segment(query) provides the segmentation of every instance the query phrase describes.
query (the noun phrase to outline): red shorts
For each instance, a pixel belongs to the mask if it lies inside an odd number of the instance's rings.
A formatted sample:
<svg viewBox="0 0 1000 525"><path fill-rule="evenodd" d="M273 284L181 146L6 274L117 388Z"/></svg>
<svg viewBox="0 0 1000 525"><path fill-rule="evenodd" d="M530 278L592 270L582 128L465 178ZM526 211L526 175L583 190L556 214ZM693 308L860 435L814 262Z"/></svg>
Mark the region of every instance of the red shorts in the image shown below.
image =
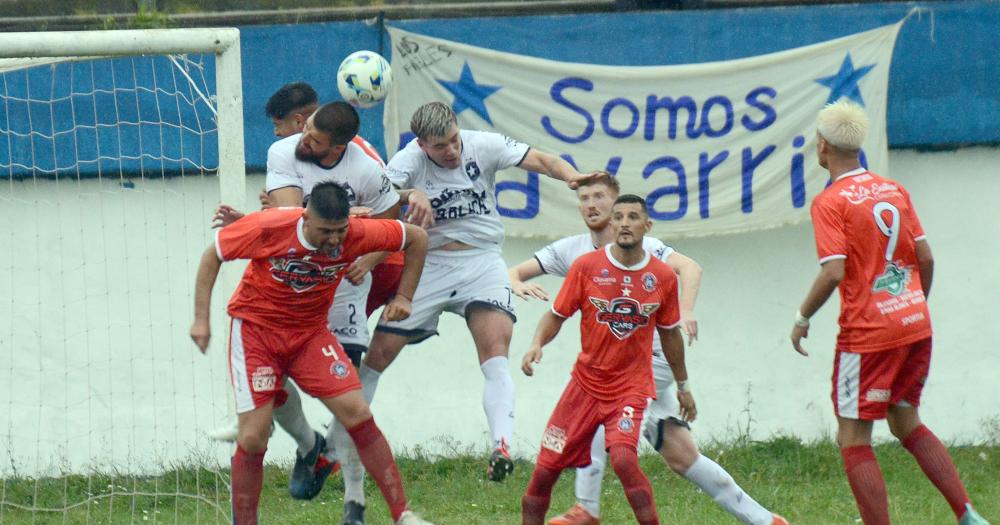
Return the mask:
<svg viewBox="0 0 1000 525"><path fill-rule="evenodd" d="M552 470L562 470L566 468L588 466L591 461L591 442L599 425L605 426L605 446L624 445L636 451L641 435L641 425L644 413L649 402L648 398L639 394L626 395L613 401L604 401L596 398L581 388L575 379L571 379L556 406L543 435L538 464Z"/></svg>
<svg viewBox="0 0 1000 525"><path fill-rule="evenodd" d="M928 375L931 352L931 337L904 346L887 350L867 353L855 353L837 350L834 363L832 399L837 416L850 419L871 420L885 419L889 405L907 404L914 407L918 406L925 381Z"/></svg>
<svg viewBox="0 0 1000 525"><path fill-rule="evenodd" d="M334 397L352 390L361 389L358 375L339 342L325 325L312 330L280 330L269 328L242 319L232 318L230 348L230 369L236 404L236 413L245 413L260 407L273 400L276 406L283 404L286 397L283 387L283 380L286 375L294 379L301 389L312 396L320 399Z"/></svg>
<svg viewBox="0 0 1000 525"><path fill-rule="evenodd" d="M372 277L372 285L367 299L366 312L366 316L370 317L372 313L380 307L388 303L390 299L394 296L398 288L402 273L403 265L390 262L383 262L372 269L371 273Z"/></svg>

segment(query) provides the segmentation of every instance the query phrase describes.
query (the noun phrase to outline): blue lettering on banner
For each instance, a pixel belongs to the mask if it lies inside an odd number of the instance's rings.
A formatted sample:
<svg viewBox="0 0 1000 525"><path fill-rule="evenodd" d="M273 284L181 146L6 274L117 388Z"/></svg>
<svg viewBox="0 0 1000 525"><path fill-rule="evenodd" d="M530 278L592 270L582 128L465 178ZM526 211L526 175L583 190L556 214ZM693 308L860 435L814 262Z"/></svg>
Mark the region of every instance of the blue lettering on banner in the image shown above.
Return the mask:
<svg viewBox="0 0 1000 525"><path fill-rule="evenodd" d="M593 116L585 109L571 102L563 96L562 91L568 88L574 88L589 91L593 91L593 83L588 80L576 77L568 77L555 82L550 89L550 95L553 101L582 116L586 122L586 127L580 135L574 136L566 135L556 130L548 116L543 116L540 121L544 129L552 136L564 142L572 144L583 142L593 134L595 123Z"/></svg>
<svg viewBox="0 0 1000 525"><path fill-rule="evenodd" d="M762 149L758 155L754 156L751 147L745 147L742 151L742 183L741 208L744 213L751 213L753 209L752 192L752 180L754 170L777 148L773 145L767 145Z"/></svg>
<svg viewBox="0 0 1000 525"><path fill-rule="evenodd" d="M604 132L610 136L617 138L626 138L632 135L636 130L639 123L640 115L638 107L632 102L626 98L618 97L607 102L602 110L601 117L601 121ZM627 108L631 115L631 121L627 128L623 130L618 130L611 127L610 120L610 116L613 110L619 106Z"/></svg>
<svg viewBox="0 0 1000 525"><path fill-rule="evenodd" d="M806 199L804 169L804 154L797 152L792 156L791 175L790 173L791 184L791 193L792 203L794 208L801 208L805 203ZM797 149L802 147L805 142L805 138L800 135L793 138L793 146Z"/></svg>
<svg viewBox="0 0 1000 525"><path fill-rule="evenodd" d="M496 184L495 191L498 203L497 209L501 216L522 219L530 219L535 217L539 213L540 203L539 174L532 172L527 172L527 182L523 183L514 181L501 181ZM520 192L525 195L525 206L520 209L503 207L499 204L500 194L504 191L511 191Z"/></svg>
<svg viewBox="0 0 1000 525"><path fill-rule="evenodd" d="M655 139L656 123L656 114L658 109L667 109L669 115L668 138L672 140L676 138L677 134L677 120L678 110L683 108L687 111L688 117L688 123L687 125L689 137L693 130L694 122L697 111L697 105L691 97L683 96L676 100L676 101L670 97L659 98L654 95L647 96L646 117L646 121L644 131L644 138L648 141Z"/></svg>
<svg viewBox="0 0 1000 525"><path fill-rule="evenodd" d="M744 128L750 131L759 131L765 129L774 123L778 117L773 107L759 100L760 96L765 95L772 99L776 98L777 93L773 88L767 87L759 87L749 92L744 101L750 106L763 112L763 119L759 122L751 119L749 115L745 115L741 118L741 122Z"/></svg>
<svg viewBox="0 0 1000 525"><path fill-rule="evenodd" d="M709 217L709 194L710 188L709 177L712 170L728 158L730 152L724 151L709 159L707 152L702 152L699 156L699 170L698 174L699 188L699 211L700 217L704 219Z"/></svg>
<svg viewBox="0 0 1000 525"><path fill-rule="evenodd" d="M653 160L647 165L642 174L643 179L647 179L656 171L662 169L668 169L674 172L677 178L677 184L656 189L646 197L650 218L657 220L673 220L681 218L686 214L688 197L685 171L681 162L673 156L664 156ZM659 199L669 195L678 195L678 202L676 210L669 212L662 212L656 209L656 204Z"/></svg>

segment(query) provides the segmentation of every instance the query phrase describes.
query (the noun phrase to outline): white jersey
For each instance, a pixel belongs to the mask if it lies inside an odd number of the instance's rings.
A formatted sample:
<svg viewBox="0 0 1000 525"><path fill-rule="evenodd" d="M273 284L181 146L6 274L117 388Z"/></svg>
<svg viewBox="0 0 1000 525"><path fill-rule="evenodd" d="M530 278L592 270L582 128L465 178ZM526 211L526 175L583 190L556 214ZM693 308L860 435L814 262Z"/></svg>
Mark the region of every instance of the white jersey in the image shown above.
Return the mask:
<svg viewBox="0 0 1000 525"><path fill-rule="evenodd" d="M534 256L544 273L565 277L571 265L577 258L599 248L593 245L592 236L588 233L563 238L553 242L536 252ZM654 257L665 262L674 251L672 247L653 237L643 236L643 248ZM662 355L662 345L659 337L653 337L653 351L655 355Z"/></svg>
<svg viewBox="0 0 1000 525"><path fill-rule="evenodd" d="M286 187L296 187L301 189L306 203L314 186L322 182L332 181L341 185L347 192L352 206L362 206L371 208L374 215L384 212L399 202L399 197L386 175L381 159L371 156L362 146L353 141L348 143L341 159L332 167L323 167L311 161L303 161L295 158L295 149L302 134L296 134L277 141L269 147L267 159L266 192Z"/></svg>
<svg viewBox="0 0 1000 525"><path fill-rule="evenodd" d="M461 165L454 169L444 168L433 162L413 139L391 159L387 167L387 177L399 188L421 190L427 194L435 213L435 225L428 229L429 249L433 250L452 241L459 241L472 246L499 252L504 236L504 230L497 209L495 190L497 171L519 165L528 153L529 146L497 133L467 130L459 131L462 142Z"/></svg>

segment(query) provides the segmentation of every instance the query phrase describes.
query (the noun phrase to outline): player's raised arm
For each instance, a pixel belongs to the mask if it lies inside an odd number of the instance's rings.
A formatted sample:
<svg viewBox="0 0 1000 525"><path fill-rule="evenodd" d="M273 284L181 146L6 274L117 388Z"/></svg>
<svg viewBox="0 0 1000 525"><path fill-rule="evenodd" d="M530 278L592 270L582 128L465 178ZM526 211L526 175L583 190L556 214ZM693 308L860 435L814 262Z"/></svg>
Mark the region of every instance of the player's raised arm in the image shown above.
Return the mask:
<svg viewBox="0 0 1000 525"><path fill-rule="evenodd" d="M556 337L560 330L565 318L561 317L551 311L547 311L540 319L537 327L530 347L528 351L524 356L522 360L522 370L525 375L529 376L533 376L533 364L539 364L542 358L542 348Z"/></svg>
<svg viewBox="0 0 1000 525"><path fill-rule="evenodd" d="M674 250L667 258L666 262L678 275L681 286L679 301L683 330L688 336L689 347L698 338L698 322L694 312L695 304L699 290L702 273L702 267L692 259Z"/></svg>
<svg viewBox="0 0 1000 525"><path fill-rule="evenodd" d="M595 177L604 172L594 172L582 174L564 159L558 156L543 152L533 148L527 152L524 158L518 166L525 170L544 174L552 178L566 182L571 189L576 189L581 182Z"/></svg>
<svg viewBox="0 0 1000 525"><path fill-rule="evenodd" d="M196 279L194 319L190 332L190 336L203 354L207 349L211 334L210 329L210 312L211 294L220 269L222 262L219 258L215 242L203 252L199 266Z"/></svg>
<svg viewBox="0 0 1000 525"><path fill-rule="evenodd" d="M509 276L513 293L519 297L526 300L532 297L545 301L549 299L548 293L540 285L524 282L544 273L540 264L537 259L532 258L522 262L515 266L508 269Z"/></svg>
<svg viewBox="0 0 1000 525"><path fill-rule="evenodd" d="M412 308L412 299L421 275L427 251L428 239L426 232L420 227L409 224L404 224L405 241L403 247L405 254L404 265L397 292L391 301L387 304L383 313L383 318L390 321L396 321L406 319L410 315Z"/></svg>

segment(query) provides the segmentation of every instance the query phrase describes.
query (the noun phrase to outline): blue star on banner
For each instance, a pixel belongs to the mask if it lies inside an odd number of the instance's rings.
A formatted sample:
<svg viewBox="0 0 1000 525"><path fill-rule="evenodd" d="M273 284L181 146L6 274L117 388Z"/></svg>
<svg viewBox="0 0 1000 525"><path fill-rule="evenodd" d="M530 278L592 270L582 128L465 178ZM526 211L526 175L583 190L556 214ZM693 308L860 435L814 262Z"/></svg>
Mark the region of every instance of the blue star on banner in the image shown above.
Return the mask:
<svg viewBox="0 0 1000 525"><path fill-rule="evenodd" d="M452 106L453 111L457 114L466 109L472 110L492 126L492 122L485 105L485 98L502 88L500 86L477 84L467 62L465 62L458 82L452 81L436 80L455 96Z"/></svg>
<svg viewBox="0 0 1000 525"><path fill-rule="evenodd" d="M855 70L850 54L848 53L841 65L839 70L836 74L814 80L819 83L829 88L831 92L827 100L827 104L835 102L841 98L847 97L864 107L864 102L858 86L859 80L872 70L876 64L865 65Z"/></svg>

